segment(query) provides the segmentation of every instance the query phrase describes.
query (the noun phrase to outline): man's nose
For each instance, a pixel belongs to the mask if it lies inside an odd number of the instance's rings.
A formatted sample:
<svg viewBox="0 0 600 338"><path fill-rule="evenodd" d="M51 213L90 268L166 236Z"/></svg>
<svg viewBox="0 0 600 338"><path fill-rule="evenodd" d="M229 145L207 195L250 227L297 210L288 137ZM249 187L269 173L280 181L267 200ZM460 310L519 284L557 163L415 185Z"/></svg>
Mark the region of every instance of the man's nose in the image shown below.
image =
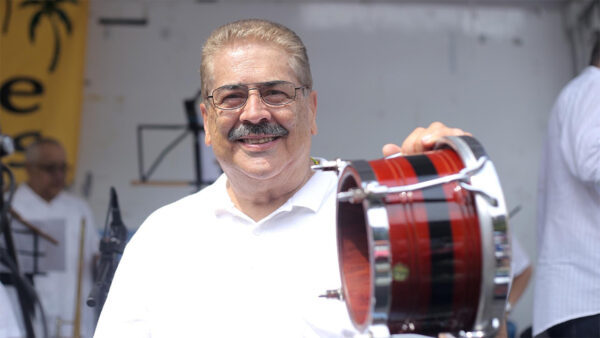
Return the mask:
<svg viewBox="0 0 600 338"><path fill-rule="evenodd" d="M256 124L263 120L269 121L271 119L271 115L266 104L262 100L258 88L249 88L247 101L245 105L242 109L242 113L240 115L240 120L250 122Z"/></svg>

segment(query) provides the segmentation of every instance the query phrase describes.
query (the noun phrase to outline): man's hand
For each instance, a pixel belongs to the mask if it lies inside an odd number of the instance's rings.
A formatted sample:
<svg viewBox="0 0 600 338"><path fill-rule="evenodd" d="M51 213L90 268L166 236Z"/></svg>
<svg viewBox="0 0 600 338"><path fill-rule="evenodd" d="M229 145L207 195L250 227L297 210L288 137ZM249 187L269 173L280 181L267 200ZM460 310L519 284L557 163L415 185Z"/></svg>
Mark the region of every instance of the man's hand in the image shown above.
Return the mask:
<svg viewBox="0 0 600 338"><path fill-rule="evenodd" d="M448 127L440 122L432 122L427 128L419 127L414 130L404 141L401 147L395 144L387 144L382 147L383 156L386 157L398 153L405 155L409 155L421 153L432 148L439 139L445 136L449 136L472 135L466 132L461 129Z"/></svg>

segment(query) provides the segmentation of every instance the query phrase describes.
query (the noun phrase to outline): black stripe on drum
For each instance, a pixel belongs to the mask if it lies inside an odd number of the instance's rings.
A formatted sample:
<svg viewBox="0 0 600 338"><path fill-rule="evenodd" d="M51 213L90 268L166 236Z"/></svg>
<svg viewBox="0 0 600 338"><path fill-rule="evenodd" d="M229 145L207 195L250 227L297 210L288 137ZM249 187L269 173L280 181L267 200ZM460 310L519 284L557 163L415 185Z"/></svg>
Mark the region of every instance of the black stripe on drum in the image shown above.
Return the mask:
<svg viewBox="0 0 600 338"><path fill-rule="evenodd" d="M430 314L436 316L446 317L452 312L454 272L453 241L448 205L445 194L441 185L437 185L429 188L423 189L422 192L425 202L430 238L431 260L431 285ZM418 177L419 182L430 180L439 177L439 176L431 160L425 155L406 156Z"/></svg>
<svg viewBox="0 0 600 338"><path fill-rule="evenodd" d="M351 166L356 170L362 182L360 183L371 182L376 181L376 177L374 172L371 166L368 161L362 160L356 160L351 162Z"/></svg>

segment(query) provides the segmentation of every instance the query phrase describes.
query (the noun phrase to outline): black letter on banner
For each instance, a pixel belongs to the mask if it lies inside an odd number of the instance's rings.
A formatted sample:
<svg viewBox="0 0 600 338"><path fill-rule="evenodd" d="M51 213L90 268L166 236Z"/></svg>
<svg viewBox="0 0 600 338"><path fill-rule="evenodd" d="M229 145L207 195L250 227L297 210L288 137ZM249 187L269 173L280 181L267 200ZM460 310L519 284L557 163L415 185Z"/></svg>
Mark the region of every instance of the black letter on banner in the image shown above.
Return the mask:
<svg viewBox="0 0 600 338"><path fill-rule="evenodd" d="M20 114L24 114L33 112L39 109L40 105L36 104L26 107L18 107L12 102L11 97L16 96L39 96L44 92L44 88L40 82L32 78L24 77L15 77L5 82L0 88L0 105L10 112ZM30 90L18 90L12 86L14 86L20 83L29 84Z"/></svg>
<svg viewBox="0 0 600 338"><path fill-rule="evenodd" d="M19 152L21 153L25 151L27 147L38 140L42 137L41 131L37 130L30 131L25 131L13 136L13 139L15 148L15 152ZM25 161L11 161L7 164L13 168L21 168L25 167Z"/></svg>

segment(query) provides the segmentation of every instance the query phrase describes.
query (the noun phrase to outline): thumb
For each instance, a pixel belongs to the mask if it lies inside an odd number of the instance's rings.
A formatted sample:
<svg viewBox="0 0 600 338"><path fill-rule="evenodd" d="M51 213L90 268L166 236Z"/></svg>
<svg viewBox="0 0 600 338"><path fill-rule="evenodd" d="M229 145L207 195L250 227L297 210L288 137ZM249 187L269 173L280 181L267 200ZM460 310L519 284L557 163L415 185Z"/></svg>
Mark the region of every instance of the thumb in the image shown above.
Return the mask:
<svg viewBox="0 0 600 338"><path fill-rule="evenodd" d="M385 157L396 154L401 153L401 147L395 144L387 144L383 146L382 151L384 157Z"/></svg>

